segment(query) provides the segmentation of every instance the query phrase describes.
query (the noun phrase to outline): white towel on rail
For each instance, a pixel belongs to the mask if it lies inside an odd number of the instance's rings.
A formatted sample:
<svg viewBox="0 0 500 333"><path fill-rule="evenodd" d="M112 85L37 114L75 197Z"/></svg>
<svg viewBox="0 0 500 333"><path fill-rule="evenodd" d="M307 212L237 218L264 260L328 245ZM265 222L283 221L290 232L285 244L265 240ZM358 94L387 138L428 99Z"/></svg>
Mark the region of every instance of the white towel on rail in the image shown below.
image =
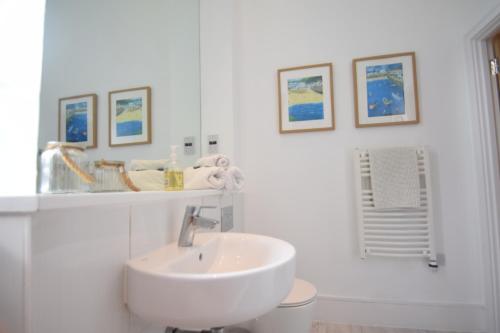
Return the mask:
<svg viewBox="0 0 500 333"><path fill-rule="evenodd" d="M406 147L399 147L397 148L375 149L369 150L369 155L371 175L371 182L373 194L374 206L377 209L408 208L415 208L420 206L420 188L416 148Z"/></svg>

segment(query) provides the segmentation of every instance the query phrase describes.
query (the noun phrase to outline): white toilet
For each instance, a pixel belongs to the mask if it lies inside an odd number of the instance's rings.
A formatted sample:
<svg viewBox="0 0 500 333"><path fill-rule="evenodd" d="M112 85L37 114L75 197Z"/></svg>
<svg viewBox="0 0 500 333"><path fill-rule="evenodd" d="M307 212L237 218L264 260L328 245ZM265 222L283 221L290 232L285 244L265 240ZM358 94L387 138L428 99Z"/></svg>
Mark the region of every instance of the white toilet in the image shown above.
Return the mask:
<svg viewBox="0 0 500 333"><path fill-rule="evenodd" d="M314 307L316 299L317 289L310 283L300 279L295 279L293 287L286 299L275 309L269 313L254 320L250 324L251 333L309 333L311 328Z"/></svg>

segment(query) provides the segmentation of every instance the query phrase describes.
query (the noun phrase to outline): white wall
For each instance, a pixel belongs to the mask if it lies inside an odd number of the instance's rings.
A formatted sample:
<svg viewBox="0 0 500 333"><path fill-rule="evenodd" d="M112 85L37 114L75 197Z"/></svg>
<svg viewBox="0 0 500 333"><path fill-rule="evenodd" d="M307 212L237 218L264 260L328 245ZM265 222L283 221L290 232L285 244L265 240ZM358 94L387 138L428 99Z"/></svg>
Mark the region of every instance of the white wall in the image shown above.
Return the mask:
<svg viewBox="0 0 500 333"><path fill-rule="evenodd" d="M98 94L98 148L87 150L91 159L129 160L136 158L167 158L172 144L182 145L184 136L195 136L196 156L180 156L187 165L191 165L200 153L200 79L199 34L199 0L154 0L150 1L118 0L101 1L97 0L82 1L76 0L47 0L46 14L39 147L43 148L48 140L57 140L58 98L93 93ZM152 144L109 148L108 143L108 91L148 86L152 87Z"/></svg>
<svg viewBox="0 0 500 333"><path fill-rule="evenodd" d="M208 135L218 134L219 138L219 152L224 153L233 159L236 145L234 138L235 128L235 121L233 85L233 20L234 0L200 0L200 28L201 92L202 124L202 155L208 154Z"/></svg>
<svg viewBox="0 0 500 333"><path fill-rule="evenodd" d="M240 163L248 178L244 198L244 215L246 231L272 235L290 241L297 249L298 276L309 280L316 285L321 296L317 318L326 320L367 324L472 331L484 329L482 275L474 175L466 92L463 36L498 2L490 0L477 1L467 0L414 1L406 0L347 1L315 0L310 1L288 0L244 0L236 3L234 17L234 78ZM424 261L371 258L365 261L359 259L355 218L351 153L354 147L428 144L432 153L433 180L439 251L445 255L445 262L436 273L427 268ZM399 52L416 51L421 120L419 125L355 129L351 64L353 58ZM335 131L279 135L276 69L331 61L334 65Z"/></svg>

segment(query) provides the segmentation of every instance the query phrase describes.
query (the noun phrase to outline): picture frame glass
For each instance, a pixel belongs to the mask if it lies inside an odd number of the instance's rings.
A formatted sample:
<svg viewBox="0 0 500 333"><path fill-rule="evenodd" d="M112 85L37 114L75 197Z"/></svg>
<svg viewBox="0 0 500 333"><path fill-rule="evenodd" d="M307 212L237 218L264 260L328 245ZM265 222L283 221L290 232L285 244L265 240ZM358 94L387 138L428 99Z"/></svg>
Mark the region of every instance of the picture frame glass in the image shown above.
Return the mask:
<svg viewBox="0 0 500 333"><path fill-rule="evenodd" d="M150 107L149 92L147 88L139 89L124 91L111 92L109 101L110 105L110 145L120 145L144 143L149 143L150 139Z"/></svg>
<svg viewBox="0 0 500 333"><path fill-rule="evenodd" d="M355 60L355 67L357 98L357 125L364 126L390 124L414 123L418 122L418 108L415 83L414 62L414 57L410 54L407 55L374 57L373 59L359 60Z"/></svg>
<svg viewBox="0 0 500 333"><path fill-rule="evenodd" d="M309 131L327 129L333 129L333 117L331 69L331 64L323 65L306 66L302 68L298 68L284 69L279 71L280 93L280 132L290 132Z"/></svg>
<svg viewBox="0 0 500 333"><path fill-rule="evenodd" d="M95 97L92 95L88 95L84 96L74 97L60 99L59 104L59 141L75 143L78 143L88 148L96 147L95 128Z"/></svg>

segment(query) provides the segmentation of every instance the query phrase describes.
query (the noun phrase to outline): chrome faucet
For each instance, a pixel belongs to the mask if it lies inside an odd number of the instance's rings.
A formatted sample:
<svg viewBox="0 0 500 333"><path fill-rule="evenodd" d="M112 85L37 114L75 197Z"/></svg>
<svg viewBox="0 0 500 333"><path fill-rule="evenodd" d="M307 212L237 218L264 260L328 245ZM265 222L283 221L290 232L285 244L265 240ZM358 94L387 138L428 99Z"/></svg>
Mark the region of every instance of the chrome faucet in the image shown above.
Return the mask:
<svg viewBox="0 0 500 333"><path fill-rule="evenodd" d="M200 216L201 209L212 208L217 208L213 206L191 206L187 205L185 212L183 222L178 242L178 247L188 247L192 246L194 237L195 231L198 228L212 229L220 222L214 219L207 218Z"/></svg>

